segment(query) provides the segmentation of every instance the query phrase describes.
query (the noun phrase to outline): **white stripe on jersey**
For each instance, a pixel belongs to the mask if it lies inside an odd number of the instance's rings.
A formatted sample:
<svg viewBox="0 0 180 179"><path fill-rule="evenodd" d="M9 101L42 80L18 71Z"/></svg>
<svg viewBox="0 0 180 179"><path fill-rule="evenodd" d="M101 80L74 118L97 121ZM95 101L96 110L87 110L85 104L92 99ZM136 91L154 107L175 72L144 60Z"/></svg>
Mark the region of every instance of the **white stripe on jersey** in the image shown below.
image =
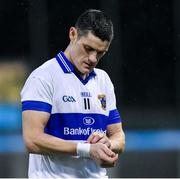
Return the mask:
<svg viewBox="0 0 180 179"><path fill-rule="evenodd" d="M58 56L63 64L66 68L69 73L71 70L65 61L60 53L59 52Z"/></svg>

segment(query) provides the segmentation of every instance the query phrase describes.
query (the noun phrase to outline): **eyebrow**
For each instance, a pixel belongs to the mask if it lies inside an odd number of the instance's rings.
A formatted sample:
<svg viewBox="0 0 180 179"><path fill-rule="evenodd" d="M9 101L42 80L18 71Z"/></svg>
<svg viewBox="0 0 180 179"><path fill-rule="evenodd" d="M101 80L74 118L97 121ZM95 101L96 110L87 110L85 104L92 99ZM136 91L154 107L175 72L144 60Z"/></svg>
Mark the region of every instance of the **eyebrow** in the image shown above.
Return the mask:
<svg viewBox="0 0 180 179"><path fill-rule="evenodd" d="M83 45L89 48L98 52L99 54L99 52L102 53L107 52L109 50L107 49L106 49L102 51L96 49L87 44L85 44Z"/></svg>

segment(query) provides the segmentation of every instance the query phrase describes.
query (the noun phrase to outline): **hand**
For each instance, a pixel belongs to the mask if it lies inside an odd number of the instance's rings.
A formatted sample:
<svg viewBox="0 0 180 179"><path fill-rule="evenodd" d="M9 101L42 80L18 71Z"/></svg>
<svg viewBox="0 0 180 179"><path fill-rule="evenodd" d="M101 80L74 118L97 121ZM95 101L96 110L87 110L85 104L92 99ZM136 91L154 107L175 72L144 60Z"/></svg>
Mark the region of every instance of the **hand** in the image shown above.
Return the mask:
<svg viewBox="0 0 180 179"><path fill-rule="evenodd" d="M104 168L114 167L118 159L118 154L116 154L109 149L105 144L99 143L94 143L96 144L91 144L90 153L90 157L99 165Z"/></svg>
<svg viewBox="0 0 180 179"><path fill-rule="evenodd" d="M95 132L93 133L88 137L87 142L92 144L99 143L105 144L109 149L111 147L111 143L107 136L103 133L99 132Z"/></svg>

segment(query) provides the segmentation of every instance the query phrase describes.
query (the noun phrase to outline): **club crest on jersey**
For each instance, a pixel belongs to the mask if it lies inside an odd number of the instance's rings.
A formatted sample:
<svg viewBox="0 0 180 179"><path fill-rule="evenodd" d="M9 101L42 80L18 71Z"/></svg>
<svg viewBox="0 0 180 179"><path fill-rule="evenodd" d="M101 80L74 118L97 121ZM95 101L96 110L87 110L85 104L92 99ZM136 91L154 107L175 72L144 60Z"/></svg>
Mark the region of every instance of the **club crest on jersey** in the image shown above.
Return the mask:
<svg viewBox="0 0 180 179"><path fill-rule="evenodd" d="M106 110L106 95L102 94L101 94L99 95L98 96L99 101L100 99L101 106L103 110Z"/></svg>

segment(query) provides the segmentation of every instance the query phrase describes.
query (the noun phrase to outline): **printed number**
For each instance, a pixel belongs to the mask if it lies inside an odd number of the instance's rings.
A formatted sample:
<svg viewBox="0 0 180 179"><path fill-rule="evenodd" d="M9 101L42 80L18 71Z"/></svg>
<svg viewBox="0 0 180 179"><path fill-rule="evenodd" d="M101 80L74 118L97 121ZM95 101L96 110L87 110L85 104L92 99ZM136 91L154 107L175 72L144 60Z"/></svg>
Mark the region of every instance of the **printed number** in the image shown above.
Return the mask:
<svg viewBox="0 0 180 179"><path fill-rule="evenodd" d="M84 106L85 110L89 110L90 108L90 102L89 98L84 98Z"/></svg>

